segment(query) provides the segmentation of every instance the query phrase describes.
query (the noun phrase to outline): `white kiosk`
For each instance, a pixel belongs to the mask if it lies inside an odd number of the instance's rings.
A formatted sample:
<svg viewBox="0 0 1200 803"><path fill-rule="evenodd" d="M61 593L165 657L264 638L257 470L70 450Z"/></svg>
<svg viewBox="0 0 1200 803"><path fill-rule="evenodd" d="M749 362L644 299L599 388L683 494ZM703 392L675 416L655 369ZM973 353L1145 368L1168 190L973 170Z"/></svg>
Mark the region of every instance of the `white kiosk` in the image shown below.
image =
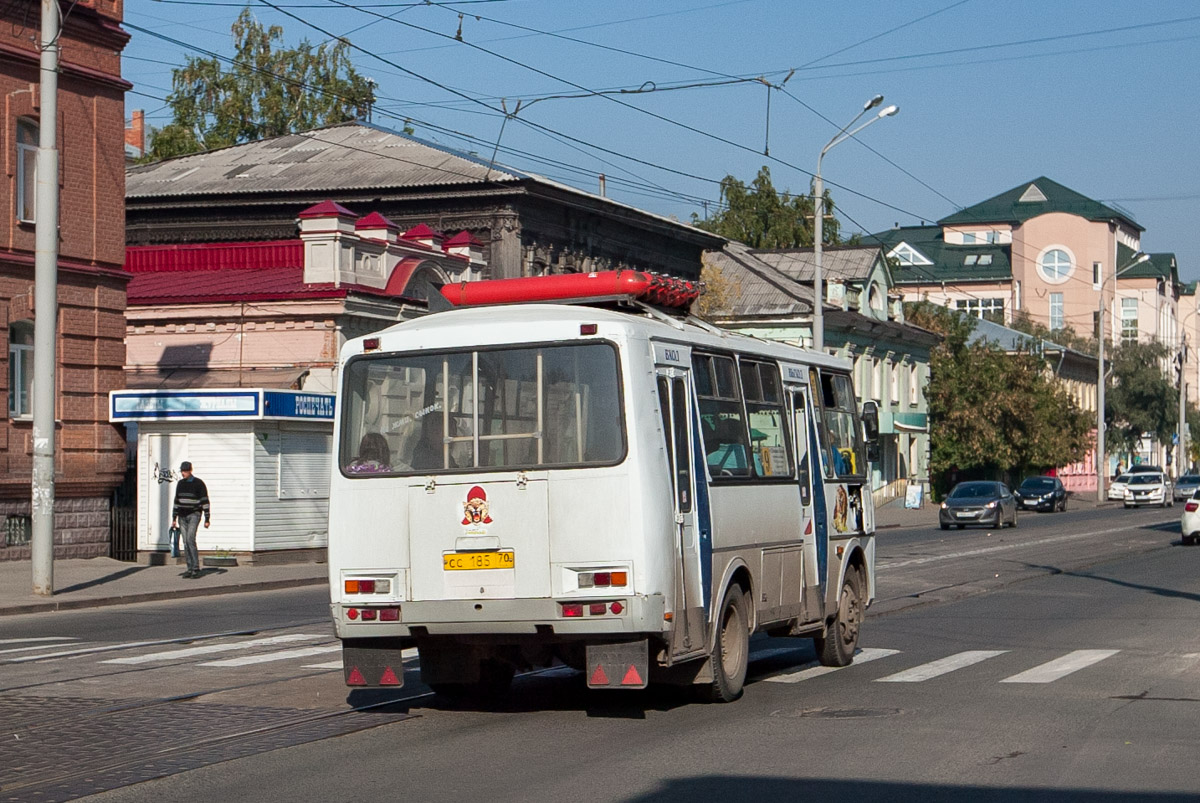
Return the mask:
<svg viewBox="0 0 1200 803"><path fill-rule="evenodd" d="M198 531L198 547L202 554L233 555L251 563L291 558L323 560L328 534L328 504L334 410L334 394L284 390L242 388L211 390L127 390L110 392L110 421L137 425L137 546L140 562L161 562L170 549L169 532L175 484L181 477L178 466L185 460L193 463L195 475L206 483L211 503L212 526Z"/></svg>

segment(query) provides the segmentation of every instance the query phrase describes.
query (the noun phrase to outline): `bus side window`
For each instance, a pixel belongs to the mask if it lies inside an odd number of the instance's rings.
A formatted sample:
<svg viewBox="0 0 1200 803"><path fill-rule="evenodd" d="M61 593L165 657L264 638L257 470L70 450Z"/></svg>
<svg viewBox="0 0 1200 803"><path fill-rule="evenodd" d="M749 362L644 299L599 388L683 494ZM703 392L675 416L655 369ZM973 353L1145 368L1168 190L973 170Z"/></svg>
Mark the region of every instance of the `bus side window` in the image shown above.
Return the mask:
<svg viewBox="0 0 1200 803"><path fill-rule="evenodd" d="M792 471L785 410L779 390L778 368L773 364L753 362L743 359L741 363L741 374L748 418L754 465L756 475L765 478L792 477Z"/></svg>
<svg viewBox="0 0 1200 803"><path fill-rule="evenodd" d="M738 389L738 376L733 358L719 355L693 355L693 366L707 463L713 477L749 477L751 473L749 436Z"/></svg>
<svg viewBox="0 0 1200 803"><path fill-rule="evenodd" d="M823 430L825 437L821 456L826 475L830 477L857 476L865 472L866 462L855 406L855 399L849 377L845 375L821 373L821 385L824 413Z"/></svg>

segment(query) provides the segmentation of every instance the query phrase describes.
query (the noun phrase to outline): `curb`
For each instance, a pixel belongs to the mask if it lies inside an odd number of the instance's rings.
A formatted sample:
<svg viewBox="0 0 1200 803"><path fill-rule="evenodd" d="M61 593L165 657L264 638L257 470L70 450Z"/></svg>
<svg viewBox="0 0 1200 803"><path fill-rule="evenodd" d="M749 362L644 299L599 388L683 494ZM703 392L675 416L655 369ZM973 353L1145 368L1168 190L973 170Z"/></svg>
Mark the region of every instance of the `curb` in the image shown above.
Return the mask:
<svg viewBox="0 0 1200 803"><path fill-rule="evenodd" d="M300 578L221 586L190 588L166 591L146 592L115 597L64 600L60 601L50 600L42 602L0 607L0 616L85 609L161 600L213 596L226 594L287 589L328 583L328 577L314 578Z"/></svg>

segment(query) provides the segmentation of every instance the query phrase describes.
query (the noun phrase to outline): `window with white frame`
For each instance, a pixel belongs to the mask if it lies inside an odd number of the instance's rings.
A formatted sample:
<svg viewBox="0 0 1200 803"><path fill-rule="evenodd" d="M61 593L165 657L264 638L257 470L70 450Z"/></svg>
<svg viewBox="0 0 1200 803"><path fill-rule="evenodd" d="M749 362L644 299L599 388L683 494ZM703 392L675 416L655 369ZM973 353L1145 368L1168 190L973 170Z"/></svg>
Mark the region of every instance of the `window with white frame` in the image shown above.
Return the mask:
<svg viewBox="0 0 1200 803"><path fill-rule="evenodd" d="M887 256L896 260L897 264L903 266L926 265L933 265L932 261L922 255L912 247L906 243L901 243L893 249Z"/></svg>
<svg viewBox="0 0 1200 803"><path fill-rule="evenodd" d="M8 356L9 368L9 395L8 406L9 416L13 418L26 418L32 416L31 396L33 365L33 344L34 330L33 323L27 320L10 323Z"/></svg>
<svg viewBox="0 0 1200 803"><path fill-rule="evenodd" d="M1043 254L1038 265L1039 272L1046 281L1053 283L1061 283L1069 277L1072 267L1071 256L1063 249L1050 249Z"/></svg>
<svg viewBox="0 0 1200 803"><path fill-rule="evenodd" d="M901 372L899 364L895 364L890 367L890 385L889 402L897 405L900 401L900 378Z"/></svg>
<svg viewBox="0 0 1200 803"><path fill-rule="evenodd" d="M1005 305L1003 298L972 298L956 300L955 305L956 309L966 312L978 318L984 318L996 322L1003 322Z"/></svg>
<svg viewBox="0 0 1200 803"><path fill-rule="evenodd" d="M874 365L872 385L872 397L878 402L882 402L882 392L886 367L884 361L880 360L875 360Z"/></svg>
<svg viewBox="0 0 1200 803"><path fill-rule="evenodd" d="M1139 300L1135 298L1121 298L1121 343L1136 343L1138 339L1139 326L1138 315Z"/></svg>
<svg viewBox="0 0 1200 803"><path fill-rule="evenodd" d="M1093 289L1099 290L1102 282L1102 262L1093 262L1092 281L1093 285Z"/></svg>
<svg viewBox="0 0 1200 803"><path fill-rule="evenodd" d="M919 403L920 379L918 366L912 365L909 372L909 404L916 407Z"/></svg>
<svg viewBox="0 0 1200 803"><path fill-rule="evenodd" d="M1049 328L1052 330L1058 330L1064 328L1063 293L1049 293Z"/></svg>
<svg viewBox="0 0 1200 803"><path fill-rule="evenodd" d="M36 170L39 133L37 122L26 119L18 119L17 124L16 169L16 214L19 221L26 222L35 222Z"/></svg>

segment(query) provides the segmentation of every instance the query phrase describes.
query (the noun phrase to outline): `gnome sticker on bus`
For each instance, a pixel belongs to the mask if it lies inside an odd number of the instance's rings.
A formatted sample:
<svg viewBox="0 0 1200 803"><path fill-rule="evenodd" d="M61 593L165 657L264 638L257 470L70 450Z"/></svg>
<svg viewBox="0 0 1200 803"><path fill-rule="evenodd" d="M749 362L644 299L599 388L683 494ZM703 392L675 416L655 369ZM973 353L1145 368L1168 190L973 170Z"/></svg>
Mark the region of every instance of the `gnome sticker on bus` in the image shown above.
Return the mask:
<svg viewBox="0 0 1200 803"><path fill-rule="evenodd" d="M489 507L485 491L479 486L474 486L468 491L467 498L463 505L464 515L461 524L465 526L475 526L491 524L492 520L489 514Z"/></svg>

